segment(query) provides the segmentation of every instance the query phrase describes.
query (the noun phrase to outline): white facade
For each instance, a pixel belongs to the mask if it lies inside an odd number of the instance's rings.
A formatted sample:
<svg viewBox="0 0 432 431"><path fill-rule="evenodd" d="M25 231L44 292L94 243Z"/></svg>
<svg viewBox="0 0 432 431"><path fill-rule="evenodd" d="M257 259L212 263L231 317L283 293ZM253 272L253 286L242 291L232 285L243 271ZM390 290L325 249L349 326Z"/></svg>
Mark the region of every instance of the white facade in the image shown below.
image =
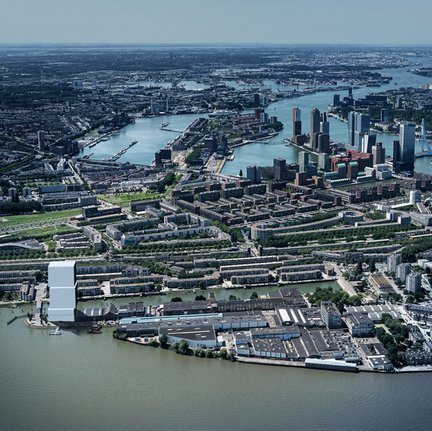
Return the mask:
<svg viewBox="0 0 432 431"><path fill-rule="evenodd" d="M414 205L418 203L421 203L422 199L421 191L419 190L411 190L410 193L410 204Z"/></svg>
<svg viewBox="0 0 432 431"><path fill-rule="evenodd" d="M73 322L75 319L76 297L76 288L75 261L60 261L56 262L51 262L48 267L48 283L50 291L50 305L48 311L48 319L52 322Z"/></svg>

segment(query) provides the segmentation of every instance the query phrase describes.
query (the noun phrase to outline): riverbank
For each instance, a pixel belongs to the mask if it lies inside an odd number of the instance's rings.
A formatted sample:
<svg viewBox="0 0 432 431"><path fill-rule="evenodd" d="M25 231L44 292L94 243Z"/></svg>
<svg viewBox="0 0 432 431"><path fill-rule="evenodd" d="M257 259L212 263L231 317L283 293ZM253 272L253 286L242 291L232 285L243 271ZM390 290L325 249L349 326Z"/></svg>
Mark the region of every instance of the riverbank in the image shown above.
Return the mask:
<svg viewBox="0 0 432 431"><path fill-rule="evenodd" d="M388 371L373 369L364 365L354 365L343 361L331 360L331 364L324 359L321 364L318 359L313 366L303 361L292 361L280 359L274 359L255 357L250 357L234 355L231 360L241 364L262 365L277 367L283 367L298 368L319 371L330 371L356 373L393 374L420 373L432 373L432 365L418 366L409 366ZM159 337L128 337L125 341L142 346L155 348L160 347ZM205 355L199 356L196 352L204 349L197 348L191 350L187 345L188 353L183 353L184 356L195 356L211 358L213 359L218 357L219 351L211 349L205 349L204 352L211 351L215 352L210 356ZM173 346L169 345L162 350L173 351Z"/></svg>

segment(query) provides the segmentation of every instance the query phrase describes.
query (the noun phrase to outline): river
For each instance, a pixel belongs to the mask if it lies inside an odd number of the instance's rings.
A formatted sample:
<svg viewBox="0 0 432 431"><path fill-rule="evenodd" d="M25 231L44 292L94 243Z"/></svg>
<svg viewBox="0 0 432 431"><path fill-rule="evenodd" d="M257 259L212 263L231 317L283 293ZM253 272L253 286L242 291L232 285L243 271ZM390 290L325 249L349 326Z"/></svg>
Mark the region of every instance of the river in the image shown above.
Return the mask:
<svg viewBox="0 0 432 431"><path fill-rule="evenodd" d="M298 106L302 112L303 132L309 132L309 119L311 108L316 107L322 111L327 111L328 105L332 102L333 94L340 94L342 99L348 92L321 91L316 93L293 99L286 99L270 104L267 109L268 115L276 115L284 124L284 128L279 135L269 140L270 145L259 143L238 147L234 150L235 160L226 162L222 172L228 174L238 175L241 168L245 174L248 165L272 165L274 158L283 157L289 162L297 162L299 150L295 147L285 145L281 143L283 138L290 138L292 134L292 108ZM122 128L119 134L111 137L108 141L104 141L92 148L86 148L82 155L93 154L92 158L99 159L110 157L133 141L138 141L138 144L130 148L118 161L150 164L154 157L154 153L176 137L179 133L160 130L161 123L169 122L169 128L182 133L195 119L205 116L205 114L184 114L172 116L162 116L146 118L138 118L135 123ZM375 88L362 87L353 91L354 97L359 98L364 97L367 93L384 91L388 89L403 87L418 87L422 84L432 82L431 78L419 76L411 73L408 67L398 69L384 69L379 72L386 76L392 76L393 80L387 85ZM329 116L331 139L336 142L347 142L347 123ZM432 174L431 157L417 159L415 166L416 172ZM397 137L389 134L377 133L377 140L383 142L387 155L392 155L392 143ZM202 90L205 85L190 81L182 81L181 85L188 89ZM266 80L263 84L274 89L292 90L292 86L279 86L272 81ZM419 58L423 65L432 65L431 58ZM227 84L238 87L233 81ZM146 86L153 83L141 83ZM162 85L169 86L169 82Z"/></svg>
<svg viewBox="0 0 432 431"><path fill-rule="evenodd" d="M321 112L326 111L333 98L333 94L340 94L341 98L347 96L347 92L339 92L323 91L297 98L281 100L270 105L267 110L270 116L276 115L284 124L284 128L279 135L269 140L270 145L259 143L237 147L234 151L235 159L225 163L223 173L235 175L239 174L240 168L245 174L247 166L252 165L268 166L273 164L273 158L284 158L289 162L297 162L299 150L295 147L282 144L282 139L292 137L292 107L300 107L302 114L302 122L303 132L308 132L310 123L310 111L316 106ZM384 76L392 76L393 80L387 85L375 88L362 87L353 91L354 98L363 98L367 93L380 92L390 89L402 87L418 87L424 83L431 83L432 79L412 74L407 67L399 69L384 69L379 72ZM347 124L333 117L329 117L331 139L335 142L347 143L348 132ZM377 133L377 142L382 141L388 155L392 155L393 140L398 139L397 136L381 133ZM431 157L417 159L415 166L416 172L432 174ZM424 63L428 62L425 58Z"/></svg>
<svg viewBox="0 0 432 431"><path fill-rule="evenodd" d="M425 430L432 426L429 410L432 393L432 376L428 374L387 375L364 373L357 374L233 363L223 361L179 356L172 352L131 344L113 339L109 327L100 335L78 334L66 331L60 336L49 336L47 331L27 328L20 318L7 327L6 322L22 309L1 308L0 313L0 338L2 345L0 359L1 379L0 404L0 430L5 431L73 431L80 430L129 431L149 429L170 430L320 430L324 429L345 430L393 430L398 429ZM151 303L160 302L160 297L153 297Z"/></svg>

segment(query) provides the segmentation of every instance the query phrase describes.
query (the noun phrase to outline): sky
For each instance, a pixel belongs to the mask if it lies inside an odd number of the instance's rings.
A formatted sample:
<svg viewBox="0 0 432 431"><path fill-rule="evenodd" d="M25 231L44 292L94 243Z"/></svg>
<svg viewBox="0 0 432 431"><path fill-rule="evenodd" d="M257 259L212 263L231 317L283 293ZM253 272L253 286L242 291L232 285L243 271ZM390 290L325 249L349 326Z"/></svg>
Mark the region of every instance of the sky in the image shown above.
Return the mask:
<svg viewBox="0 0 432 431"><path fill-rule="evenodd" d="M432 14L432 0L0 0L0 43L263 43L298 44L375 44L432 45L432 32L429 27Z"/></svg>

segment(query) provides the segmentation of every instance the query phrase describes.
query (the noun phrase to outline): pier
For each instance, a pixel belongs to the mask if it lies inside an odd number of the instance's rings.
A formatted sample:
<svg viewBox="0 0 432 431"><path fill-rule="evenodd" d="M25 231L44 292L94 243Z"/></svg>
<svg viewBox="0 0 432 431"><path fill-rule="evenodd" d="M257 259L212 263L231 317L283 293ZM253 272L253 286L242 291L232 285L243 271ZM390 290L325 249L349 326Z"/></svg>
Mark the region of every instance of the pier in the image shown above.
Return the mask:
<svg viewBox="0 0 432 431"><path fill-rule="evenodd" d="M178 130L172 129L165 127L161 127L160 130L170 132L181 134L185 132L184 131L180 131Z"/></svg>
<svg viewBox="0 0 432 431"><path fill-rule="evenodd" d="M123 155L133 146L139 141L134 141L131 143L126 147L120 151L118 152L108 159L108 161L116 161Z"/></svg>

